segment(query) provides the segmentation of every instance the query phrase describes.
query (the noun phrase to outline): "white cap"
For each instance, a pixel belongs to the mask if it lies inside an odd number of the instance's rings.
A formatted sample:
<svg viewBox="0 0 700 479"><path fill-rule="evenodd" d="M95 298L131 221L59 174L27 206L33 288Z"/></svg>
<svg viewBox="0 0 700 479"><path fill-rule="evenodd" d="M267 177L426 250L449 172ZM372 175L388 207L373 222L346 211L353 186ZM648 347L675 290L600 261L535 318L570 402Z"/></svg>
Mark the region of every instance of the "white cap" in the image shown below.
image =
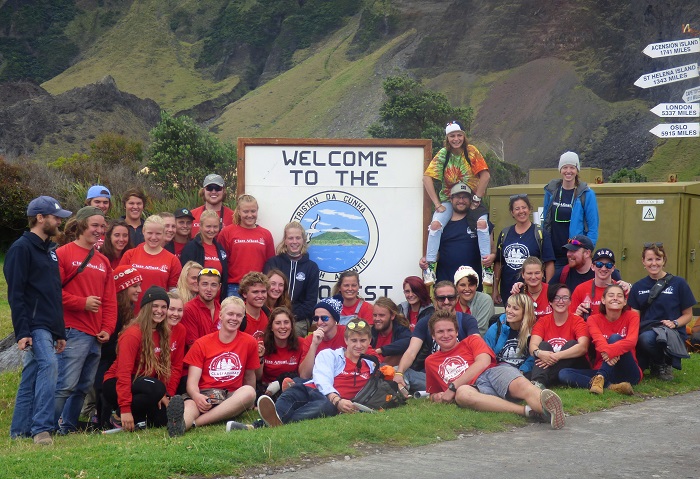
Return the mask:
<svg viewBox="0 0 700 479"><path fill-rule="evenodd" d="M567 151L560 156L559 165L558 169L561 170L563 166L572 165L576 167L579 172L580 170L580 163L579 156L575 152Z"/></svg>
<svg viewBox="0 0 700 479"><path fill-rule="evenodd" d="M463 265L458 268L454 275L454 283L455 285L462 279L469 276L474 277L476 280L477 287L479 284L479 276L476 272L472 267Z"/></svg>
<svg viewBox="0 0 700 479"><path fill-rule="evenodd" d="M463 131L462 127L455 121L453 121L446 126L445 130L445 134L447 135L453 132L460 131L464 132Z"/></svg>

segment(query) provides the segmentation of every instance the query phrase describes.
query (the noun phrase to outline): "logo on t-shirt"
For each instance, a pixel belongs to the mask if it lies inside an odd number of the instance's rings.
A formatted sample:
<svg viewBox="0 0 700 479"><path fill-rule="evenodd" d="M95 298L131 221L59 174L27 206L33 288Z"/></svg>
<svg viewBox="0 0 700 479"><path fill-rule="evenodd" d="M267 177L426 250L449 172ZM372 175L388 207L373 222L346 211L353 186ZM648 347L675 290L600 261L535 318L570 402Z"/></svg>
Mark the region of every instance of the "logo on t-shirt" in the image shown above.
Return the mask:
<svg viewBox="0 0 700 479"><path fill-rule="evenodd" d="M53 250L49 253L52 260L57 262L58 260L57 256L54 250Z"/></svg>
<svg viewBox="0 0 700 479"><path fill-rule="evenodd" d="M509 267L514 270L520 270L524 261L530 254L528 249L525 245L518 243L512 243L505 247L503 251L504 260Z"/></svg>
<svg viewBox="0 0 700 479"><path fill-rule="evenodd" d="M225 352L214 358L209 365L209 376L219 382L227 382L235 379L242 374L242 365L239 356L232 352Z"/></svg>
<svg viewBox="0 0 700 479"><path fill-rule="evenodd" d="M298 272L295 277L297 281L304 281L306 277L304 272Z"/></svg>
<svg viewBox="0 0 700 479"><path fill-rule="evenodd" d="M469 366L466 360L459 356L455 356L453 357L449 357L445 359L438 369L438 373L445 383L449 383L452 382L460 376L467 370Z"/></svg>
<svg viewBox="0 0 700 479"><path fill-rule="evenodd" d="M559 352L564 345L568 342L565 338L557 337L559 338L552 338L546 341L553 347L553 352Z"/></svg>

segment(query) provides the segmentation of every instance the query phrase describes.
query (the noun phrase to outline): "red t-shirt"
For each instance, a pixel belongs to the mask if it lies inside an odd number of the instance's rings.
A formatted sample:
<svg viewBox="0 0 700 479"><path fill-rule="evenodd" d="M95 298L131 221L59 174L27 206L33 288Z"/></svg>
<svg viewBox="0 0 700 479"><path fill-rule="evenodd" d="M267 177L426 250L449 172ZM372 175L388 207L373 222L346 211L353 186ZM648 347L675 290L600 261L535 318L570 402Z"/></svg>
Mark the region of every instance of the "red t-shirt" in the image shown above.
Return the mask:
<svg viewBox="0 0 700 479"><path fill-rule="evenodd" d="M264 357L262 381L268 384L273 381L282 374L290 372L297 373L300 362L300 357L301 353L300 349L292 350L286 347L277 347L275 353L265 354Z"/></svg>
<svg viewBox="0 0 700 479"><path fill-rule="evenodd" d="M324 338L318 346L316 351L316 355L323 350L330 349L346 348L346 343L344 337L345 326L338 324L336 334L332 339L328 340ZM308 352L314 336L310 335L300 341L301 347L301 359L300 363L303 362Z"/></svg>
<svg viewBox="0 0 700 479"><path fill-rule="evenodd" d="M191 213L194 217L191 233L192 238L196 236L200 229L200 221L201 215L205 209L205 205L203 205L194 209L190 210ZM221 222L221 229L226 226L233 224L234 212L229 207L224 206L223 218L219 215Z"/></svg>
<svg viewBox="0 0 700 479"><path fill-rule="evenodd" d="M95 250L89 262L81 273L75 274L82 263L86 258L90 250L71 242L57 249L56 254L58 258L59 269L62 283L73 277L62 289L62 297L65 327L77 329L87 334L95 336L103 330L111 335L115 329L117 318L117 312L116 291L110 261L101 253ZM97 312L85 311L88 296L98 296L101 300L101 305Z"/></svg>
<svg viewBox="0 0 700 479"><path fill-rule="evenodd" d="M585 321L579 316L570 313L564 325L556 326L552 313L539 319L533 327L532 336L538 336L549 343L552 347L554 352L558 352L569 340L577 340L581 337L589 337L588 327Z"/></svg>
<svg viewBox="0 0 700 479"><path fill-rule="evenodd" d="M347 306L343 305L341 312L341 317L357 317L366 321L369 325L373 325L373 308L372 304L364 300L357 300L361 302L359 311L357 311L358 305L357 301L351 306Z"/></svg>
<svg viewBox="0 0 700 479"><path fill-rule="evenodd" d="M574 313L580 304L584 302L587 295L591 298L591 307L590 314L596 314L599 312L599 308L604 292L607 287L594 287L593 295L591 297L591 288L595 280L592 279L578 285L572 294L569 310L570 312ZM624 297L628 297L626 293Z"/></svg>
<svg viewBox="0 0 700 479"><path fill-rule="evenodd" d="M206 268L213 268L221 272L222 271L221 262L218 256L218 250L214 244L209 245L202 242L202 245L204 249L204 253L205 257L203 266Z"/></svg>
<svg viewBox="0 0 700 479"><path fill-rule="evenodd" d="M213 316L208 306L203 302L199 296L197 296L185 304L183 312L183 316L180 324L186 329L186 344L187 348L191 347L194 342L201 337L211 333L216 332L220 329L220 304L215 298L214 303L214 311Z"/></svg>
<svg viewBox="0 0 700 479"><path fill-rule="evenodd" d="M628 309L621 314L620 318L612 322L608 320L603 314L592 314L588 319L587 323L591 340L595 346L596 356L593 369L600 369L603 363L601 352L606 352L609 357L616 357L630 351L636 363L636 346L638 337L640 318L638 313ZM622 335L622 339L613 344L608 344L607 340L614 334Z"/></svg>
<svg viewBox="0 0 700 479"><path fill-rule="evenodd" d="M548 289L548 284L543 282L542 285L542 289L538 296L536 301L529 293L527 293L533 301L534 311L535 315L538 320L544 316L552 313L552 309L550 304L547 299Z"/></svg>
<svg viewBox="0 0 700 479"><path fill-rule="evenodd" d="M143 243L125 252L120 262L121 265L130 265L136 267L143 279L141 285L142 292L140 293L137 301L134 306L134 315L137 315L140 309L140 303L144 293L151 286L159 286L167 290L169 290L176 287L182 268L180 263L176 256L164 249L157 254L153 255L146 252Z"/></svg>
<svg viewBox="0 0 700 479"><path fill-rule="evenodd" d="M187 243L180 243L176 241L173 241L174 254L178 259L178 261L181 257L181 254L184 247Z"/></svg>
<svg viewBox="0 0 700 479"><path fill-rule="evenodd" d="M342 398L350 399L354 398L361 389L365 386L369 379L371 374L369 365L365 361L361 361L361 370L358 372L356 363L347 358L345 367L334 379L333 386Z"/></svg>
<svg viewBox="0 0 700 479"><path fill-rule="evenodd" d="M408 317L411 333L415 328L416 324L418 320L419 311L414 311L411 309L409 309L409 317Z"/></svg>
<svg viewBox="0 0 700 479"><path fill-rule="evenodd" d="M468 306L465 308L464 309L459 301L457 301L455 309L456 312L460 312L470 314L472 314L470 309Z"/></svg>
<svg viewBox="0 0 700 479"><path fill-rule="evenodd" d="M426 391L432 394L446 391L449 383L454 381L462 375L475 360L478 355L484 353L488 354L491 358L491 363L488 368L496 365L496 358L494 353L480 336L476 335L470 335L459 343L452 350L445 352L440 350L428 356L425 360L426 382ZM473 384L479 376L472 378L469 384Z"/></svg>
<svg viewBox="0 0 700 479"><path fill-rule="evenodd" d="M266 327L268 323L268 318L266 314L263 310L260 310L260 314L257 320L250 315L251 314L246 313L246 326L244 331L254 337L258 341L263 341L264 333Z"/></svg>
<svg viewBox="0 0 700 479"><path fill-rule="evenodd" d="M252 228L245 228L238 225L228 225L218 234L218 241L226 251L228 267L228 283L239 283L243 276L252 271L262 272L265 262L275 255L275 250L272 235L267 229L259 226Z"/></svg>
<svg viewBox="0 0 700 479"><path fill-rule="evenodd" d="M381 334L382 333L377 334L377 342L374 349L379 349L384 347L392 342L392 337L393 331L392 331L385 335ZM384 355L378 355L380 362L383 362L385 357Z"/></svg>
<svg viewBox="0 0 700 479"><path fill-rule="evenodd" d="M245 371L258 369L259 363L257 341L249 335L239 331L231 343L223 343L219 338L219 332L212 333L199 338L192 346L186 355L184 361L187 365L203 369L198 385L200 390L211 388L225 389L232 392L243 386Z"/></svg>

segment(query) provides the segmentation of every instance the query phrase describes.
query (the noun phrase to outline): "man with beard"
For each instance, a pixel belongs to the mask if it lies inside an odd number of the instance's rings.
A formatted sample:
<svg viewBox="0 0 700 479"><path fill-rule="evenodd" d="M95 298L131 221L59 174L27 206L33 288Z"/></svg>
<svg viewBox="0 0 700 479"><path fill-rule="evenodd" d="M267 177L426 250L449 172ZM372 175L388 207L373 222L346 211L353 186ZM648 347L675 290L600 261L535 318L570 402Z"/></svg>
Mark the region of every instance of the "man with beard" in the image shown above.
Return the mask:
<svg viewBox="0 0 700 479"><path fill-rule="evenodd" d="M562 247L566 252L568 264L561 270L555 272L554 277L548 280L550 285L558 283L565 284L570 291L575 291L576 287L584 282L593 279L595 275L592 265L592 255L594 246L590 238L584 235L577 235L568 240L567 244ZM611 277L618 282L621 278L619 271L614 270Z"/></svg>
<svg viewBox="0 0 700 479"><path fill-rule="evenodd" d="M194 219L191 232L192 237L196 236L200 228L200 218L203 211L208 210L214 211L219 215L220 223L219 231L226 226L233 224L233 210L223 205L223 203L226 198L226 192L224 180L219 174L210 174L205 177L202 187L199 192L199 196L204 201L203 205L191 210L192 215Z"/></svg>
<svg viewBox="0 0 700 479"><path fill-rule="evenodd" d="M205 335L219 330L219 319L220 313L219 292L221 285L221 275L218 270L211 268L204 268L199 272L197 280L198 288L198 293L196 297L185 304L181 324L186 328L186 345L188 350L196 340Z"/></svg>
<svg viewBox="0 0 700 479"><path fill-rule="evenodd" d="M408 347L411 339L411 331L407 326L408 320L401 314L397 305L389 297L382 297L377 299L373 307L373 324L371 330L371 346L375 351L380 361L385 364L396 366Z"/></svg>
<svg viewBox="0 0 700 479"><path fill-rule="evenodd" d="M10 305L15 337L20 350L24 351L22 375L17 393L10 432L11 438L33 437L34 444L47 445L54 444L49 431L54 431L55 395L58 365L56 354L62 352L66 345L62 305L61 281L55 247L50 237L57 234L62 220L73 213L63 209L53 197L42 196L31 200L27 210L29 229L10 248L6 255L3 269L8 288L8 301Z"/></svg>

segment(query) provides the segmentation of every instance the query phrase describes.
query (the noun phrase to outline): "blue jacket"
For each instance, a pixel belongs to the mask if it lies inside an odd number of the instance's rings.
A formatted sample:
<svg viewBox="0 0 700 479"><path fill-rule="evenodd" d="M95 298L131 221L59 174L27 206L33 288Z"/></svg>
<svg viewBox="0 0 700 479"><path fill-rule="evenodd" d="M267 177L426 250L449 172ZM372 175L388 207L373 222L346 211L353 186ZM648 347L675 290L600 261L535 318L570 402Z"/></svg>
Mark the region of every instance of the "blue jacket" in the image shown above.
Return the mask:
<svg viewBox="0 0 700 479"><path fill-rule="evenodd" d="M392 322L392 332L391 343L386 345L382 349L382 356L392 356L403 355L408 348L412 335L410 329L398 323L398 322L395 318ZM371 347L375 350L378 338L378 333L374 326L371 329L372 338L371 339Z"/></svg>
<svg viewBox="0 0 700 479"><path fill-rule="evenodd" d="M484 340L496 355L504 347L510 333L511 329L507 324L505 312L499 317L498 322L491 325L484 336ZM518 369L523 373L528 373L533 369L534 363L534 357L529 354L529 348L527 351L527 359ZM501 324L501 331L499 336L497 338L498 326L499 321Z"/></svg>
<svg viewBox="0 0 700 479"><path fill-rule="evenodd" d="M597 202L595 194L588 186L586 182L580 181L576 191L571 216L569 234L569 238L582 234L590 238L595 248L599 234L599 219ZM553 218L552 209L552 199L562 185L563 179L553 179L544 187L543 224L543 228L547 233L551 235ZM581 198L585 195L585 205L582 205ZM557 248L557 244L552 247ZM560 247L564 245L558 245Z"/></svg>
<svg viewBox="0 0 700 479"><path fill-rule="evenodd" d="M180 259L181 265L183 266L190 260L195 261L204 267L205 255L204 247L202 244L201 235L196 235L194 239L190 240L182 249ZM215 246L217 251L217 255L221 263L221 279L220 300L225 299L227 292L226 280L228 277L228 268L227 255L223 247L215 240L213 243Z"/></svg>
<svg viewBox="0 0 700 479"><path fill-rule="evenodd" d="M12 244L6 255L3 269L8 287L8 301L10 305L15 337L17 341L30 336L30 332L37 329L44 329L52 333L54 339L65 339L65 328L62 303L62 288L57 257L55 252L56 244L48 240L44 241L34 233L27 231Z"/></svg>
<svg viewBox="0 0 700 479"><path fill-rule="evenodd" d="M319 276L320 272L317 264L309 258L309 254L305 253L298 259L294 259L285 254L279 254L267 260L262 271L266 274L272 269L278 269L286 274L289 282L289 293L292 303L293 312L297 321L311 319L314 313L314 306L317 304L319 295Z"/></svg>

